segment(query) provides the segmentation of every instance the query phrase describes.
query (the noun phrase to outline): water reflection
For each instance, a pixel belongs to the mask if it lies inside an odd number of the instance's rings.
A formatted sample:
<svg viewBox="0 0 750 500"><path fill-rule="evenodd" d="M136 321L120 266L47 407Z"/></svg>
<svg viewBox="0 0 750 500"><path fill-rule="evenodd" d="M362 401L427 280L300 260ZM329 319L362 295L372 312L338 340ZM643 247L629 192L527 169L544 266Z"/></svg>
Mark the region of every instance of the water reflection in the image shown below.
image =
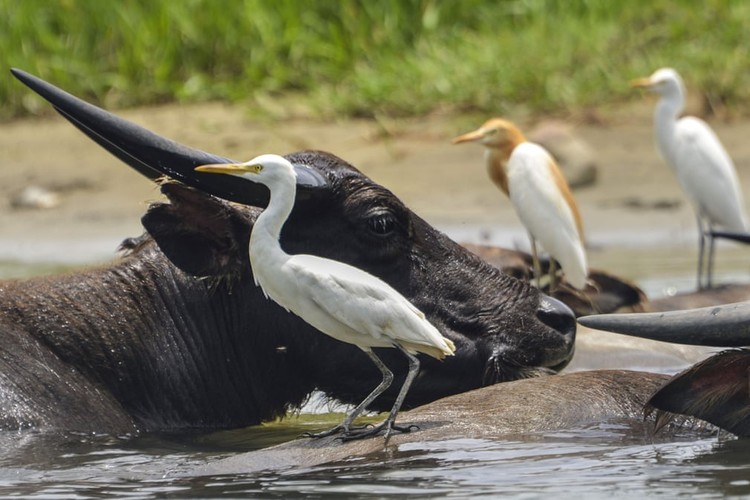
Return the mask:
<svg viewBox="0 0 750 500"><path fill-rule="evenodd" d="M0 494L33 498L87 496L190 497L251 496L295 498L312 495L329 497L364 498L389 496L422 497L508 495L536 497L548 495L595 495L616 491L618 495L750 495L747 466L750 461L750 449L744 441L685 431L674 435L652 438L645 428L613 422L576 430L510 437L503 440L462 439L405 444L362 459L303 469L279 471L273 473L196 476L191 472L203 464L292 437L312 425L321 425L320 416L282 421L262 430L254 428L217 433L208 436L182 435L151 435L131 437L64 435L41 435L29 431L0 433Z"/></svg>

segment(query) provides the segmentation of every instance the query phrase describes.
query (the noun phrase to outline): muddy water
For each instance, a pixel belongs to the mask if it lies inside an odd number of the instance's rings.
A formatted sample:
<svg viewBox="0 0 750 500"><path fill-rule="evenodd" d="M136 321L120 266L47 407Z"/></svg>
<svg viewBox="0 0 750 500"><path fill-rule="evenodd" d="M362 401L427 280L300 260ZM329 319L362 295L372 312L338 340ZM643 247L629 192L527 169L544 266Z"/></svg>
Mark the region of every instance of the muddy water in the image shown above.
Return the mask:
<svg viewBox="0 0 750 500"><path fill-rule="evenodd" d="M193 475L191 471L205 463L295 437L305 426L296 418L268 429L248 429L198 437L150 435L127 439L104 436L36 436L28 432L0 434L0 497L17 496L28 498L75 498L136 497L140 498L244 496L270 498L330 497L334 498L435 497L467 498L505 495L523 498L582 495L586 498L642 496L722 498L750 494L747 468L750 452L745 442L708 436L685 435L663 440L648 439L645 432L612 421L586 428L536 435L511 436L503 440L453 440L404 445L369 459L296 470L273 471L259 474ZM330 424L313 421L317 429Z"/></svg>

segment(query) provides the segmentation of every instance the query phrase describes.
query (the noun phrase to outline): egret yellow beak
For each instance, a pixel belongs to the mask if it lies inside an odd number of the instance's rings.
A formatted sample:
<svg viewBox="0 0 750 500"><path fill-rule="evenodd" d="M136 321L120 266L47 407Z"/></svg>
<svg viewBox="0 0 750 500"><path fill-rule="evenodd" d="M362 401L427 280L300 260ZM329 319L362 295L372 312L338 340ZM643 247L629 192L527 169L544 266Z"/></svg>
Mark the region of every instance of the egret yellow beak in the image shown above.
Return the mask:
<svg viewBox="0 0 750 500"><path fill-rule="evenodd" d="M480 128L474 131L455 137L452 141L453 144L457 144L467 142L471 142L480 141L484 136L484 130Z"/></svg>
<svg viewBox="0 0 750 500"><path fill-rule="evenodd" d="M638 88L650 88L653 84L649 78L638 78L640 79L635 79L630 82L631 87Z"/></svg>
<svg viewBox="0 0 750 500"><path fill-rule="evenodd" d="M263 165L259 164L248 164L242 163L240 164L213 164L198 166L194 170L198 172L235 175L242 175L246 173L259 174L263 169Z"/></svg>

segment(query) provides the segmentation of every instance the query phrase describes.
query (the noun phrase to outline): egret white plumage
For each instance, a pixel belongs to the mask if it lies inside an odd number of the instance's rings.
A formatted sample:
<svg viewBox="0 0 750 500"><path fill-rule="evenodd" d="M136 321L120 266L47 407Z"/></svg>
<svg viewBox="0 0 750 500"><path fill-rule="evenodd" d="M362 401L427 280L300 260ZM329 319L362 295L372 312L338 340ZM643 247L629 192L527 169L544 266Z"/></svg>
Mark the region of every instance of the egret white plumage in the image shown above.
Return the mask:
<svg viewBox="0 0 750 500"><path fill-rule="evenodd" d="M291 163L282 157L268 154L259 156L245 163L197 166L197 171L233 175L266 185L270 191L270 202L253 225L249 245L249 257L255 281L267 297L298 316L322 332L338 340L356 345L367 354L383 375L383 380L338 426L317 436L328 435L343 431L345 440L374 435L385 429L386 440L393 430L408 432L411 428L395 426L395 418L411 385L419 370L419 361L415 354L424 353L440 360L455 353L454 343L445 337L426 319L424 314L388 284L367 272L341 262L306 254L291 255L284 252L279 243L280 232L294 205L296 191L296 173ZM393 374L371 349L375 347L393 347L401 351L409 359L409 371L389 415L384 422L370 429L352 429L351 424L392 382Z"/></svg>
<svg viewBox="0 0 750 500"><path fill-rule="evenodd" d="M539 281L541 268L536 249L537 240L553 259L550 264L551 289L555 284L555 259L559 262L569 283L580 290L585 287L588 270L583 238L583 226L579 210L568 185L554 159L543 147L528 141L514 124L504 119L492 118L475 131L456 137L452 143L476 142L486 147L486 160L489 176L509 198L519 218L526 228L530 236L535 275Z"/></svg>
<svg viewBox="0 0 750 500"><path fill-rule="evenodd" d="M710 287L712 279L714 240L713 230L715 226L737 232L746 232L747 221L744 211L744 203L734 164L712 129L703 120L690 116L678 118L684 109L685 91L682 79L673 68L661 68L646 78L637 79L631 82L633 86L646 89L661 95L654 114L655 135L659 151L676 175L681 186L694 208L697 217L699 233L698 288ZM708 257L704 256L707 238L709 243ZM704 281L704 263L706 268Z"/></svg>

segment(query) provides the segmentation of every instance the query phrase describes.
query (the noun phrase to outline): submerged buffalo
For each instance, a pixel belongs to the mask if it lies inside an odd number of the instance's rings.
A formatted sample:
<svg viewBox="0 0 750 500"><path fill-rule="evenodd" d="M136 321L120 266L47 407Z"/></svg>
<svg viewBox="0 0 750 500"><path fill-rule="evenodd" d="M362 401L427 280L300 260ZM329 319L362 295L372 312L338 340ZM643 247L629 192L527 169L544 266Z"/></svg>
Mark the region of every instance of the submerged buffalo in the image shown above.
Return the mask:
<svg viewBox="0 0 750 500"><path fill-rule="evenodd" d="M61 114L103 146L149 177L164 173L194 187L166 180L161 189L170 201L153 205L142 219L147 235L124 242L125 258L109 267L61 276L0 283L0 424L4 429L28 427L119 432L142 430L217 429L257 424L299 405L316 389L344 402L359 402L379 381L381 375L358 348L332 340L265 298L254 283L247 255L248 237L260 208L233 204L205 193L263 207L268 194L250 183L242 187L219 176L193 174L194 165L227 160L175 144L79 100L28 74L13 73L51 102ZM573 356L575 318L566 306L494 268L429 226L386 190L337 157L312 150L286 156L299 170L298 201L282 235L282 246L290 253L306 252L349 263L384 279L426 313L433 324L457 345L456 356L442 363L427 358L404 406L412 407L452 394L492 384L561 370ZM406 363L389 349L380 353L399 379L406 375ZM392 389L377 400L372 409L389 408L396 394Z"/></svg>

